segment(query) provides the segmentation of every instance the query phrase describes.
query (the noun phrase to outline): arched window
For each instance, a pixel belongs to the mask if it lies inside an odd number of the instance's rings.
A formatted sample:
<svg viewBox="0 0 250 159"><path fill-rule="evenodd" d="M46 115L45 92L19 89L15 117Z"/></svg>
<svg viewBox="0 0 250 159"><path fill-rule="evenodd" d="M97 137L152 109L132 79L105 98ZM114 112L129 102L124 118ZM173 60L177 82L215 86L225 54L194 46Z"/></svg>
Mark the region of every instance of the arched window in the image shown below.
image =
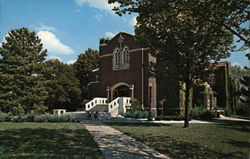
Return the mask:
<svg viewBox="0 0 250 159"><path fill-rule="evenodd" d="M129 51L128 47L125 47L123 50L123 64L129 64L129 59L130 59L129 55Z"/></svg>
<svg viewBox="0 0 250 159"><path fill-rule="evenodd" d="M128 69L129 67L130 56L129 55L129 48L127 47L125 47L121 49L117 48L115 48L113 54L113 70L121 70Z"/></svg>
<svg viewBox="0 0 250 159"><path fill-rule="evenodd" d="M120 57L119 53L120 55L120 51L117 47L114 51L113 56L113 66L115 66L119 65L119 55Z"/></svg>

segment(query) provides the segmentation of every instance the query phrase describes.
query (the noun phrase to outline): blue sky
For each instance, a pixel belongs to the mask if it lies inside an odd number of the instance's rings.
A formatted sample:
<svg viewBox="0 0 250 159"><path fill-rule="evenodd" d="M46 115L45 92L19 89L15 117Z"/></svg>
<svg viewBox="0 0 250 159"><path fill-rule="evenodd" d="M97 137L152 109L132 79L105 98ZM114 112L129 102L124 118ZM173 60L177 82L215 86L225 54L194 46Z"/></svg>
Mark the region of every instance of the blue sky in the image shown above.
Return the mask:
<svg viewBox="0 0 250 159"><path fill-rule="evenodd" d="M0 0L0 42L4 42L4 36L11 30L16 28L27 27L30 31L35 31L42 40L44 47L48 49L48 55L47 59L56 58L66 63L71 63L76 60L78 55L88 48L98 49L99 42L99 38L106 37L110 38L120 31L128 32L133 34L134 32L133 26L136 22L135 15L128 15L120 17L114 14L111 10L113 6L109 5L106 0ZM248 61L245 55L245 51L242 52L232 53L231 57L227 59L234 64L243 65L241 66L248 65Z"/></svg>

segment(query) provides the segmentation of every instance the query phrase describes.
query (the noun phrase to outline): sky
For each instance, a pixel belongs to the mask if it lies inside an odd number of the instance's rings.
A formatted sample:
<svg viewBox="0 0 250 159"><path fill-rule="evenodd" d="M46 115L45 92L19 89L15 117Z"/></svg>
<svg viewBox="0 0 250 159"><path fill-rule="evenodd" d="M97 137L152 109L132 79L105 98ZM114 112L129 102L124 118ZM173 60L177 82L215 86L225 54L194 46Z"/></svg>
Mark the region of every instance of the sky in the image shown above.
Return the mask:
<svg viewBox="0 0 250 159"><path fill-rule="evenodd" d="M99 46L99 39L104 37L111 38L116 34L121 31L134 34L134 26L136 23L136 15L126 15L121 17L115 14L112 9L116 4L111 5L106 2L109 0L0 0L0 43L4 42L4 38L10 30L18 28L25 27L31 31L35 31L37 35L41 38L43 45L48 51L47 59L56 58L65 63L71 64L77 59L78 55L82 53L89 48L98 50ZM239 65L244 66L249 64L247 59L245 56L246 52L244 51L232 53L230 58L226 59L230 61L234 65Z"/></svg>

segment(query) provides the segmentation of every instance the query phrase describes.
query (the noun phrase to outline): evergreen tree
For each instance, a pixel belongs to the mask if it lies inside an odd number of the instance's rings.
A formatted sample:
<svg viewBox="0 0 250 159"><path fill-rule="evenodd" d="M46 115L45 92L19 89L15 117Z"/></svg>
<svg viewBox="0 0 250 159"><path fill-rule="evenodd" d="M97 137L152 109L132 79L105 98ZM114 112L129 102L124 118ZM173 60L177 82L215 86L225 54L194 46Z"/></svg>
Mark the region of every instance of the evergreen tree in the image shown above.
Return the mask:
<svg viewBox="0 0 250 159"><path fill-rule="evenodd" d="M47 98L45 102L46 104L49 108L49 110L61 108L59 109L66 109L72 111L74 111L81 107L80 101L81 99L81 94L80 83L78 79L76 77L74 69L72 65L68 65L60 62L60 61L56 59L53 59L46 62L46 68L44 73L47 80L48 80L47 85L47 90L49 94L49 97Z"/></svg>
<svg viewBox="0 0 250 159"><path fill-rule="evenodd" d="M47 93L45 90L44 83L45 81L41 72L41 71L44 66L44 60L48 50L43 50L42 44L40 39L36 36L35 32L31 32L26 28L21 28L19 29L11 30L5 38L7 41L2 43L2 47L0 47L0 54L2 58L0 60L0 107L1 111L9 112L14 108L18 108L23 109L27 112L29 112L33 109L44 109L44 101L47 97Z"/></svg>
<svg viewBox="0 0 250 159"><path fill-rule="evenodd" d="M98 51L90 49L86 50L84 54L80 54L78 57L77 61L73 65L76 71L77 78L80 80L81 87L83 100L88 98L88 90L87 86L90 81L91 83L91 79L90 74L94 69L98 68L99 64L99 58Z"/></svg>

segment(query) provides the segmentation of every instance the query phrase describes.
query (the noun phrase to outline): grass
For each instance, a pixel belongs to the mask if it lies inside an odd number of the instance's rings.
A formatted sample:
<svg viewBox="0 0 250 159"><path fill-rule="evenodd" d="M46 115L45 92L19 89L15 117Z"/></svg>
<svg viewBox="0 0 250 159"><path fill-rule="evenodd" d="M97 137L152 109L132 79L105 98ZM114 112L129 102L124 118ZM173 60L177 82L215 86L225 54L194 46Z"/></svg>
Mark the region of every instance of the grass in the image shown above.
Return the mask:
<svg viewBox="0 0 250 159"><path fill-rule="evenodd" d="M4 122L0 124L0 158L8 159L13 158L17 159L34 158L51 158L55 159L80 158L93 159L91 158L100 159L104 158L103 157L96 144L86 129L79 123L33 123L29 122L23 123L16 123Z"/></svg>
<svg viewBox="0 0 250 159"><path fill-rule="evenodd" d="M171 124L167 125L159 124L121 124L109 123L109 125L133 137L151 147L168 156L172 158L185 159L204 159L202 158L211 159L246 159L250 158L250 129L249 122L228 122L221 124L191 124L189 128L183 128L183 124Z"/></svg>

